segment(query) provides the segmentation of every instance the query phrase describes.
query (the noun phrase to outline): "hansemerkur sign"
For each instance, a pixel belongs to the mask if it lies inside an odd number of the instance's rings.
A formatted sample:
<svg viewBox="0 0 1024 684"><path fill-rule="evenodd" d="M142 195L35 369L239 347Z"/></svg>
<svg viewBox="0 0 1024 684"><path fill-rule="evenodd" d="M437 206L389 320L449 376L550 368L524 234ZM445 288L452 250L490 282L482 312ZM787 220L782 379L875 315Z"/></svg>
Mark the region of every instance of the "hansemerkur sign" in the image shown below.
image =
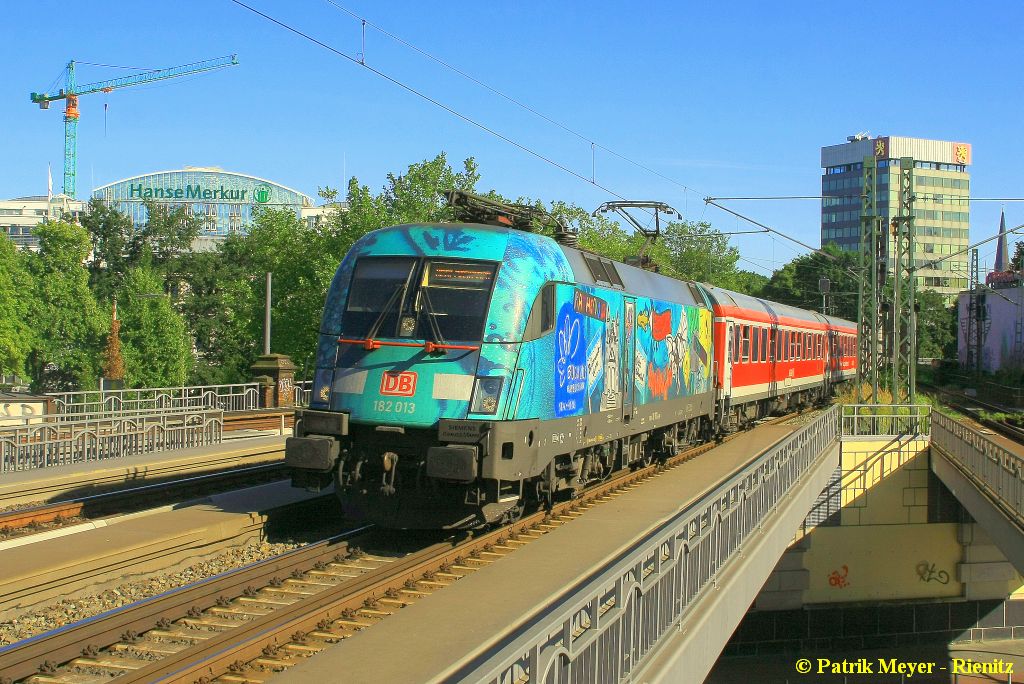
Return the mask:
<svg viewBox="0 0 1024 684"><path fill-rule="evenodd" d="M188 184L184 188L162 187L146 187L141 183L129 185L129 199L169 199L202 201L207 200L231 200L245 202L249 191L245 189L231 189L221 185L216 189L205 188L198 184ZM269 202L271 195L271 191L269 187L261 185L253 189L251 195L251 200L261 204Z"/></svg>

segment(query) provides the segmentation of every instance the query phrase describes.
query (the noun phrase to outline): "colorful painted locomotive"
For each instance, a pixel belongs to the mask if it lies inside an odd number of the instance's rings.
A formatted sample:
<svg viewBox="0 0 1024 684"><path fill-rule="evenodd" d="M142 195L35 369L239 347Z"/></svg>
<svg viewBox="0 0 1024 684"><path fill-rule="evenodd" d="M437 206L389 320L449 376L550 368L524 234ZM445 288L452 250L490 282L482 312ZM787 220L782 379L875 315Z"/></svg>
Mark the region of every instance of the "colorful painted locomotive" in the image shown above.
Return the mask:
<svg viewBox="0 0 1024 684"><path fill-rule="evenodd" d="M333 481L345 513L387 526L409 528L469 528L516 518L530 502L543 503L574 492L620 469L670 455L679 445L705 439L786 406L822 398L833 384L854 373L853 324L692 282L680 281L572 248L533 232L476 224L431 224L388 227L362 237L340 265L326 299L310 408L297 413L295 436L287 441L286 458L295 486L319 489Z"/></svg>

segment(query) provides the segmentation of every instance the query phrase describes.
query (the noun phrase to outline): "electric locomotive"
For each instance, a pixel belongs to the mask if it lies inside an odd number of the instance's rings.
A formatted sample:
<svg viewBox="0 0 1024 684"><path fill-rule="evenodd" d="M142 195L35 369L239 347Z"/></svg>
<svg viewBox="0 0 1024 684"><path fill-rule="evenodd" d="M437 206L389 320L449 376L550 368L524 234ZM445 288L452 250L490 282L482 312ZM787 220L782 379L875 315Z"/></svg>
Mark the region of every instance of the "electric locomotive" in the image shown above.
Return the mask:
<svg viewBox="0 0 1024 684"><path fill-rule="evenodd" d="M345 514L395 528L472 528L515 520L530 504L549 504L617 471L671 455L680 446L740 428L769 412L826 397L832 385L855 372L855 326L851 323L701 284L673 279L574 248L571 233L556 229L556 240L525 229L535 220L494 210L483 214L499 223L410 224L373 230L357 242L339 266L325 301L310 408L297 411L294 435L285 445L293 485L317 491L333 482Z"/></svg>
<svg viewBox="0 0 1024 684"><path fill-rule="evenodd" d="M700 287L584 252L545 236L516 228L481 224L414 224L379 229L359 239L338 268L326 298L310 407L297 413L295 435L286 442L286 459L295 485L317 490L333 481L345 513L394 528L468 528L515 519L530 502L547 503L624 468L671 454L679 444L713 435L715 400L712 371L712 303Z"/></svg>

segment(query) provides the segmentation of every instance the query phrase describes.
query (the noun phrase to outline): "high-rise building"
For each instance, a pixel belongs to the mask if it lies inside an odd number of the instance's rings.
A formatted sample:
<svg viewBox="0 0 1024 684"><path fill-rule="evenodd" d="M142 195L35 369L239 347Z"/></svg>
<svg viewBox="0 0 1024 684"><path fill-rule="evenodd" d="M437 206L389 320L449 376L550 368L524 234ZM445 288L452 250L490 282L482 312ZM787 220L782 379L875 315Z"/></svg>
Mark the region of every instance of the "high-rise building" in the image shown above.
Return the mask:
<svg viewBox="0 0 1024 684"><path fill-rule="evenodd" d="M888 230L892 217L899 215L899 191L900 157L914 158L914 210L916 283L919 288L937 290L951 301L959 291L968 286L968 254L958 255L930 266L925 265L942 256L955 254L968 246L970 178L967 168L971 163L971 147L969 143L929 140L895 136L870 137L866 133L848 137L848 143L821 148L822 185L821 244L834 244L843 250L858 251L861 232L861 203L864 158L872 157L877 164L876 185L877 210ZM890 235L890 256L894 252Z"/></svg>

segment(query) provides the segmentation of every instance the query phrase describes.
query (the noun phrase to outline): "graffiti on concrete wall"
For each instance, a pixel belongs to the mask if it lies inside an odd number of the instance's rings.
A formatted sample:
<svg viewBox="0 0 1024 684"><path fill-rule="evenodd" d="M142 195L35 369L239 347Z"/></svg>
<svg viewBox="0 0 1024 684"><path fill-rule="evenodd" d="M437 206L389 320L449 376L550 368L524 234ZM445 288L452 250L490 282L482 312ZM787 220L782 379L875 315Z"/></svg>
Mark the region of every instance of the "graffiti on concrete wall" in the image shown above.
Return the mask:
<svg viewBox="0 0 1024 684"><path fill-rule="evenodd" d="M830 586L835 588L842 589L847 588L850 584L848 578L849 570L847 565L843 565L840 569L834 570L829 574L828 581Z"/></svg>
<svg viewBox="0 0 1024 684"><path fill-rule="evenodd" d="M949 583L950 579L949 573L943 570L936 570L936 563L929 563L929 561L923 560L916 565L915 570L920 581L925 582L935 582L945 585Z"/></svg>

